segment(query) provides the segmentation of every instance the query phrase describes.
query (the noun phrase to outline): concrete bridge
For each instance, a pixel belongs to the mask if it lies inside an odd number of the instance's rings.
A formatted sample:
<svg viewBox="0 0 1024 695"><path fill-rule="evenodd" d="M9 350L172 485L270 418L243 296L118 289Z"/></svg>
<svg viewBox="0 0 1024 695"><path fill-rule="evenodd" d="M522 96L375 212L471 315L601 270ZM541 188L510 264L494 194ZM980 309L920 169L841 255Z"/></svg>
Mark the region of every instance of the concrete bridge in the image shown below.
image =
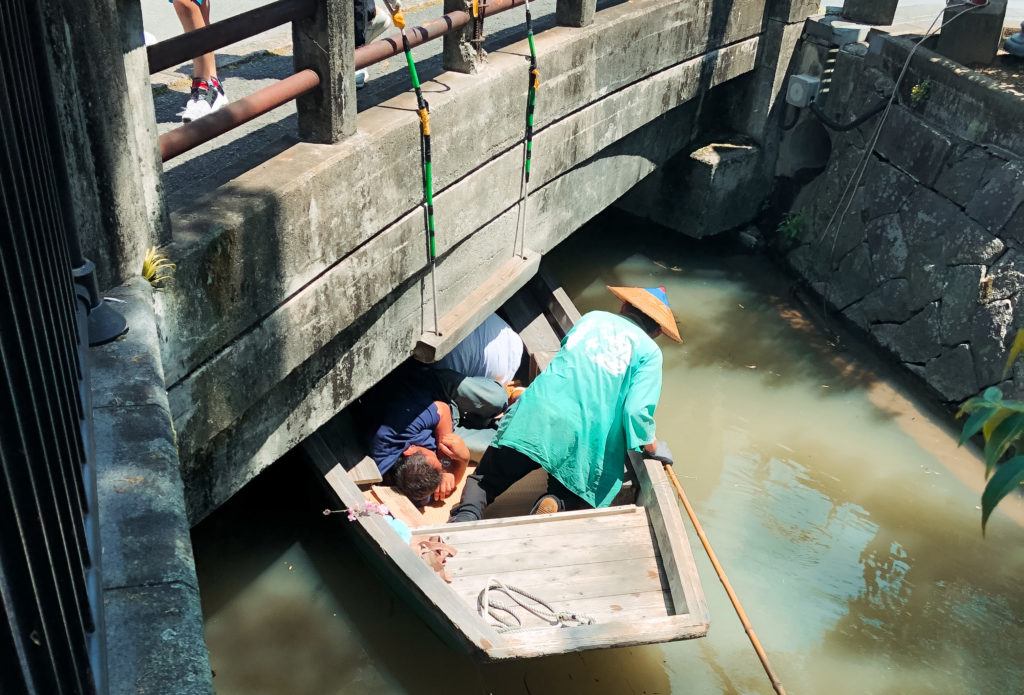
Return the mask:
<svg viewBox="0 0 1024 695"><path fill-rule="evenodd" d="M173 241L164 250L177 265L175 281L156 296L165 379L178 442L190 518L195 523L409 356L420 335L433 331L422 216L418 134L413 96L408 92L360 112L356 133L333 145L298 143L170 216ZM432 109L438 238L437 301L443 318L485 284L508 296L529 278L538 258L699 137L702 109L711 109L709 95L756 71L766 21L764 0L681 2L638 0L603 9L583 28L556 27L537 36L541 80L525 260L513 253L519 187L527 49L524 41L491 54L477 75L446 72L424 86ZM753 100L771 98L754 78L734 88L732 108L757 107ZM774 73L775 58L761 50L761 61Z"/></svg>

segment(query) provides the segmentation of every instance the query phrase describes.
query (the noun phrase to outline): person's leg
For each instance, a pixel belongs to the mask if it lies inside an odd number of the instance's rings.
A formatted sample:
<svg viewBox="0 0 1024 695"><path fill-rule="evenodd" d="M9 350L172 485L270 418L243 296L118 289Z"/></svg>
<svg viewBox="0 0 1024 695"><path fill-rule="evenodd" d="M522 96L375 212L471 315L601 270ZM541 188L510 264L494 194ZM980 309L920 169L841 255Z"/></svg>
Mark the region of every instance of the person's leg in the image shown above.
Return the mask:
<svg viewBox="0 0 1024 695"><path fill-rule="evenodd" d="M211 52L199 57L203 62L203 69L206 76L217 79L217 71L215 53ZM203 26L209 26L211 22L211 4L212 0L203 0L200 7L203 21Z"/></svg>
<svg viewBox="0 0 1024 695"><path fill-rule="evenodd" d="M204 0L202 5L197 4L195 0L171 0L184 31L189 32L206 26L209 22L209 0ZM214 54L208 53L197 57L193 61L193 79L202 79L216 76L216 68Z"/></svg>
<svg viewBox="0 0 1024 695"><path fill-rule="evenodd" d="M562 503L562 508L567 511L577 510L590 508L593 506L566 488L555 476L548 474L547 495L552 495L558 498Z"/></svg>
<svg viewBox="0 0 1024 695"><path fill-rule="evenodd" d="M490 447L485 453L475 472L468 477L459 503L453 509L448 522L461 522L481 519L485 508L510 487L535 469L539 468L538 464L516 450L500 447Z"/></svg>

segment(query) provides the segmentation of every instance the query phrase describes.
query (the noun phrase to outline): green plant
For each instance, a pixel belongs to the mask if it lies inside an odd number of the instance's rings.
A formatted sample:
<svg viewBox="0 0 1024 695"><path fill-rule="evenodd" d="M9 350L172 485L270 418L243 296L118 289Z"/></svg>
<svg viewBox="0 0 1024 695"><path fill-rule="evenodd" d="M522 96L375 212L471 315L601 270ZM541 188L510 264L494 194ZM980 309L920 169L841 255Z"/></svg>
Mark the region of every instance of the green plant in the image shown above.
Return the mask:
<svg viewBox="0 0 1024 695"><path fill-rule="evenodd" d="M802 235L805 225L805 219L803 213L797 212L795 213L787 213L777 227L775 231L787 241L791 242L797 240Z"/></svg>
<svg viewBox="0 0 1024 695"><path fill-rule="evenodd" d="M1004 399L1001 389L991 386L982 393L963 403L957 417L968 416L963 426L958 445L962 445L970 438L981 433L984 441L985 474L987 481L981 500L983 535L989 517L999 503L1024 483L1024 401ZM1024 349L1024 328L1016 334L1004 368L1004 378Z"/></svg>
<svg viewBox="0 0 1024 695"><path fill-rule="evenodd" d="M911 87L910 95L910 99L913 106L917 107L924 103L928 98L930 96L931 84L929 80L925 80Z"/></svg>
<svg viewBox="0 0 1024 695"><path fill-rule="evenodd" d="M176 268L176 264L172 263L164 254L158 251L154 246L147 250L143 260L141 274L154 288L159 289L163 287L165 283L171 280L173 276L173 272Z"/></svg>

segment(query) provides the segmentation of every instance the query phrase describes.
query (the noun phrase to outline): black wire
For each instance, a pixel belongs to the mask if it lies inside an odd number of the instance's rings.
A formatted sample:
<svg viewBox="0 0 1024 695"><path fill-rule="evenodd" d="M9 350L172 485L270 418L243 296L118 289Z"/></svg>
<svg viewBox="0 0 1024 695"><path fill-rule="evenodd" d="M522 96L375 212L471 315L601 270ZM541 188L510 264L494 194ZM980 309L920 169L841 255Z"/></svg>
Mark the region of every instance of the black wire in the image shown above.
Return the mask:
<svg viewBox="0 0 1024 695"><path fill-rule="evenodd" d="M852 130L878 114L886 108L888 102L888 98L882 100L876 105L860 116L848 123L842 124L836 121L829 116L814 102L811 103L810 108L811 112L827 127L832 130L842 132Z"/></svg>

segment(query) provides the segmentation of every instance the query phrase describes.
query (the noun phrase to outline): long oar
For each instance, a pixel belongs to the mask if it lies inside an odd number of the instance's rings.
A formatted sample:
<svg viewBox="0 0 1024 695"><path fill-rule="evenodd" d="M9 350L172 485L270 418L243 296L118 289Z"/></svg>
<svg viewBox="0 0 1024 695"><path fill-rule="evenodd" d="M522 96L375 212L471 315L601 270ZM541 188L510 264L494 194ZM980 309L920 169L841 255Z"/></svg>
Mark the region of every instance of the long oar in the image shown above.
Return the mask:
<svg viewBox="0 0 1024 695"><path fill-rule="evenodd" d="M780 680L770 664L768 657L755 632L738 597L732 587L698 519L694 510L686 496L671 464L663 464L667 475L675 489L718 576L726 592L765 671L769 678L776 693L780 695L785 695L785 691Z"/></svg>
<svg viewBox="0 0 1024 695"><path fill-rule="evenodd" d="M516 239L520 239L520 227L522 228L521 245L521 251L519 255L525 257L525 243L527 215L527 202L531 168L534 116L537 90L539 89L539 72L532 23L529 0L525 0L525 18L530 55L526 117L526 124L523 142L523 166L521 174L521 185L516 227Z"/></svg>
<svg viewBox="0 0 1024 695"><path fill-rule="evenodd" d="M417 101L417 111L420 120L422 176L425 211L425 222L428 244L434 325L434 333L440 336L436 290L436 235L433 204L430 116L429 105L423 96L421 86L408 38L405 33L405 17L397 0L385 0L385 4L392 17L393 23L399 30L401 35L410 78Z"/></svg>

